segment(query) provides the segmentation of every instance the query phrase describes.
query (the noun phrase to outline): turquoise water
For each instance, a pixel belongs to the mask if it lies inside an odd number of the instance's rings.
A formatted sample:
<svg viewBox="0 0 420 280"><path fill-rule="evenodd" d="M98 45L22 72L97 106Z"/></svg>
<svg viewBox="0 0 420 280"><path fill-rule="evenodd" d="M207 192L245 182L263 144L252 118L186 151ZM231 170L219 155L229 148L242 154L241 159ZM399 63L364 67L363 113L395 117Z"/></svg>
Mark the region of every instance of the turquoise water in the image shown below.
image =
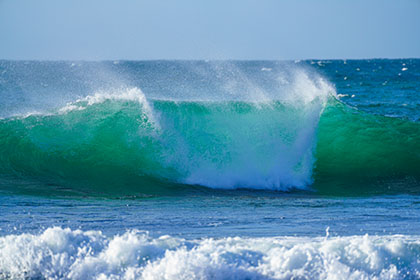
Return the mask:
<svg viewBox="0 0 420 280"><path fill-rule="evenodd" d="M144 279L383 279L420 279L420 239L419 235L420 199L420 59L399 60L311 61L276 62L272 61L198 61L26 62L0 61L0 274L1 278Z"/></svg>

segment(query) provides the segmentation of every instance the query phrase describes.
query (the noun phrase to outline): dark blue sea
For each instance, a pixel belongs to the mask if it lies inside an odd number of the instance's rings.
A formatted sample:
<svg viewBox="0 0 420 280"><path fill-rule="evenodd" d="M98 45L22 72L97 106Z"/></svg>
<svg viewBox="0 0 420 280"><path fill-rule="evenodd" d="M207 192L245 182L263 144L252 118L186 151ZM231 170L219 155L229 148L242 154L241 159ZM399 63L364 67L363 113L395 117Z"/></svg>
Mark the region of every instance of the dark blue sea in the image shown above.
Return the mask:
<svg viewBox="0 0 420 280"><path fill-rule="evenodd" d="M420 279L420 59L375 59L367 60L237 61L0 61L0 279Z"/></svg>

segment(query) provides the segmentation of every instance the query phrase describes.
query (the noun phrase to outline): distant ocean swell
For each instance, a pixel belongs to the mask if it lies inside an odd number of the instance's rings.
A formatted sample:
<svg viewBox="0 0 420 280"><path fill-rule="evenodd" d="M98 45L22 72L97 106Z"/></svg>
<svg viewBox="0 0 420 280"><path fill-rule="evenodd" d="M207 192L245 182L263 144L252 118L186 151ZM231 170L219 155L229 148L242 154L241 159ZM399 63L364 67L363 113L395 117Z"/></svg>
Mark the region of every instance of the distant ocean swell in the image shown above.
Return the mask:
<svg viewBox="0 0 420 280"><path fill-rule="evenodd" d="M152 238L145 232L131 231L108 238L97 231L86 231L65 229L55 227L47 229L38 235L26 234L0 236L0 278L13 279L170 279L418 279L420 275L420 238L416 236L393 235L389 236L360 236L311 238L307 237L233 238L187 240L164 236Z"/></svg>
<svg viewBox="0 0 420 280"><path fill-rule="evenodd" d="M420 123L364 113L345 105L336 99L334 89L322 79L294 89L280 99L240 100L170 100L148 99L139 88L99 92L77 100L54 111L0 119L0 183L3 189L11 191L47 192L62 191L92 195L164 194L173 189L187 188L192 185L221 189L243 188L288 191L296 189L317 191L326 194L349 194L394 192L420 192Z"/></svg>

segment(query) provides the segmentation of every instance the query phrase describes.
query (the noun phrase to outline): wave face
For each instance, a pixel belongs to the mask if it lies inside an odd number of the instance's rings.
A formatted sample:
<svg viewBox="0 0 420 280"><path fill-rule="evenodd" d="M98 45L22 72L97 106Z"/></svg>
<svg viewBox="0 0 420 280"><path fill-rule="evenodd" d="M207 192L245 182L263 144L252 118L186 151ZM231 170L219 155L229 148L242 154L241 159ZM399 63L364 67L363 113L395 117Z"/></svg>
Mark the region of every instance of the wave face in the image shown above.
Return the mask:
<svg viewBox="0 0 420 280"><path fill-rule="evenodd" d="M220 188L252 188L284 190L290 187L304 187L312 182L313 153L315 145L315 134L320 115L326 100L323 96L297 104L287 101L252 102L246 101L187 101L147 100L141 90L134 88L122 92L112 93L98 93L69 104L51 115L33 115L22 118L5 119L0 122L0 132L2 143L0 172L5 175L13 174L21 178L46 179L52 182L107 185L114 189L116 185L134 185L150 184L152 180Z"/></svg>
<svg viewBox="0 0 420 280"><path fill-rule="evenodd" d="M18 109L3 110L0 122L0 184L3 190L43 193L58 192L98 195L165 194L198 185L220 189L232 189L243 188L288 191L296 189L316 191L323 194L396 193L418 193L420 188L420 125L416 121L387 117L358 110L339 101L333 86L318 74L303 67L296 67L278 70L269 67L257 72L220 64L205 66L194 65L187 76L193 76L195 80L182 82L182 78L174 78L174 86L157 90L150 87L150 94L145 93L138 87L104 89L76 98L61 93L56 96L50 92L47 99L61 106L34 105L34 111L27 108L35 101L24 99ZM170 82L157 79L155 83L162 86ZM14 97L2 105L19 101ZM198 80L205 84L195 84Z"/></svg>
<svg viewBox="0 0 420 280"><path fill-rule="evenodd" d="M188 241L168 236L152 238L145 232L131 231L108 238L97 231L86 231L65 229L54 227L46 230L39 235L23 234L0 237L0 274L1 278L22 279L149 279L317 279L416 279L420 277L420 266L418 262L420 255L420 238L416 236L357 236L326 238L284 237L260 238L241 238L205 239Z"/></svg>
<svg viewBox="0 0 420 280"><path fill-rule="evenodd" d="M316 189L322 193L353 194L368 193L372 194L391 193L420 193L420 123L401 119L374 115L362 112L338 102L334 102L324 112L319 123L315 173Z"/></svg>

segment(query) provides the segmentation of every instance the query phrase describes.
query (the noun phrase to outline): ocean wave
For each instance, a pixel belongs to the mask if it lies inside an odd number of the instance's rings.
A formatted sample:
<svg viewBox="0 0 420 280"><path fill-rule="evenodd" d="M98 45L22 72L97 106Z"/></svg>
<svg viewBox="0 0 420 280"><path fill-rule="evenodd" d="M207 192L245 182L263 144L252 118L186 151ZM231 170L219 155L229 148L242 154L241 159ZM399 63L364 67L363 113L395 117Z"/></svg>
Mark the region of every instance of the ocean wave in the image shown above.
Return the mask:
<svg viewBox="0 0 420 280"><path fill-rule="evenodd" d="M146 232L136 231L129 231L121 235L107 237L100 232L75 230L52 227L37 235L31 234L8 235L0 238L0 277L10 279L205 279L418 279L420 275L420 238L416 236L393 235L389 236L374 236L322 237L317 238L301 237L282 237L250 238L232 237L216 239L210 238L195 240L188 240L166 236L152 238Z"/></svg>
<svg viewBox="0 0 420 280"><path fill-rule="evenodd" d="M347 195L397 193L420 193L420 124L416 122L366 113L342 103L331 84L319 75L300 69L294 69L281 75L270 72L269 82L274 89L266 90L255 84L237 68L228 67L221 72L217 69L212 72L221 76L214 87L224 89L211 94L199 92L194 96L190 93L183 98L168 93L168 97L150 98L138 87L100 90L51 110L0 119L0 186L2 190L36 193L55 193L113 196L163 194L193 186L201 186L218 189L235 189L242 188L262 190L289 191L297 190L314 191L323 194L343 194Z"/></svg>
<svg viewBox="0 0 420 280"><path fill-rule="evenodd" d="M420 175L417 168L420 164L420 125L416 122L367 114L345 105L332 96L294 103L287 100L257 103L244 101L179 101L147 99L140 89L134 88L122 92L98 93L72 102L52 113L9 118L0 120L1 147L0 152L0 182L2 188L31 189L30 185L46 184L46 190L64 190L91 195L165 194L174 186L198 185L221 189L244 188L289 191L297 188L317 191L324 194L397 193L418 192Z"/></svg>
<svg viewBox="0 0 420 280"><path fill-rule="evenodd" d="M312 180L313 155L316 127L329 95L334 91L324 80L313 81L306 75L297 72L295 79L301 81L273 100L261 99L237 98L231 100L184 101L147 99L140 89L133 88L112 92L98 92L70 103L53 113L5 119L0 122L2 141L0 174L53 182L66 185L106 184L110 187L129 185L144 185L146 177L179 184L198 185L223 189L242 188L285 190L292 188L305 188Z"/></svg>

